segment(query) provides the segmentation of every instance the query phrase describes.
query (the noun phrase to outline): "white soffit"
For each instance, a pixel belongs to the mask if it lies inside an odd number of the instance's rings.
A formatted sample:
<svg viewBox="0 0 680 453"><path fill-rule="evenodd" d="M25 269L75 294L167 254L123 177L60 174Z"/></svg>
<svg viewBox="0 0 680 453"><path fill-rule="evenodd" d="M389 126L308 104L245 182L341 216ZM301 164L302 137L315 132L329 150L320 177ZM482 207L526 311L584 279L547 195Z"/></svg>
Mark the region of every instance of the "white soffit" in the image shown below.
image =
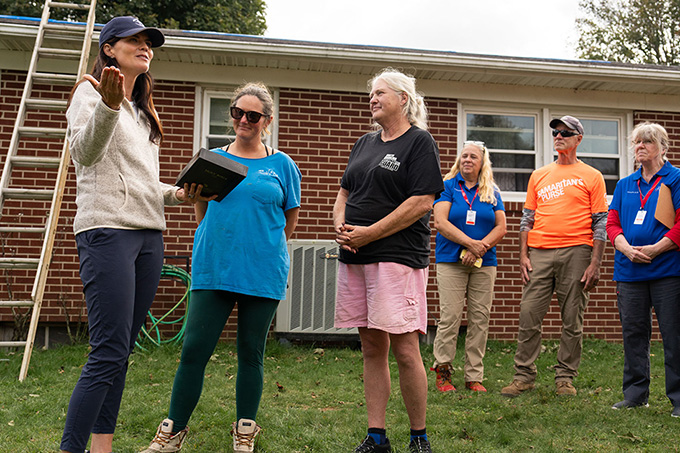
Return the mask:
<svg viewBox="0 0 680 453"><path fill-rule="evenodd" d="M280 73L298 72L301 80L317 79L316 88L325 82L344 80L340 87L335 84L327 88L344 89L356 86L358 91L365 91L366 80L383 67L392 66L412 71L418 79L420 85L438 85L442 82L450 82L454 84L495 85L595 92L633 93L637 95L680 95L680 70L674 67L624 64L578 60L559 60L477 55L448 52L283 40L251 36L170 30L165 30L166 44L156 51L154 74L158 77L170 78L170 74L158 73L159 66L168 70L186 65L201 65L205 68L179 72L191 73L195 82L203 73L210 74L212 69L247 68ZM0 52L3 62L0 66L14 69L28 61L21 53L31 52L38 26L18 21L8 22L0 18ZM65 41L62 46L78 48L78 41ZM14 66L6 60L14 55Z"/></svg>

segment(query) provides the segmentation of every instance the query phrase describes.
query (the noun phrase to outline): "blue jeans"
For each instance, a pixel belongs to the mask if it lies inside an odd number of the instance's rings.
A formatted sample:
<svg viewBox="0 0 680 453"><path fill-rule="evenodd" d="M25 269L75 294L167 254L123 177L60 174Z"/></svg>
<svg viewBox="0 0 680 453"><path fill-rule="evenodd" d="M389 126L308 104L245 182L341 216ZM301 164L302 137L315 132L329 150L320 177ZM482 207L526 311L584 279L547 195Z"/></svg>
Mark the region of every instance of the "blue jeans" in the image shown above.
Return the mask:
<svg viewBox="0 0 680 453"><path fill-rule="evenodd" d="M650 373L650 343L652 327L652 308L654 308L663 342L665 367L666 393L675 408L680 406L680 277L670 277L661 279L639 282L617 282L618 305L623 334L624 356L623 391L624 399L638 403L646 403L649 395Z"/></svg>
<svg viewBox="0 0 680 453"><path fill-rule="evenodd" d="M60 449L75 453L83 453L91 433L102 434L114 433L125 381L129 356L133 349L138 332L154 299L160 278L163 259L163 243L162 232L158 230L129 230L102 228L79 233L76 238L80 263L80 271L88 312L88 323L91 351L71 397Z"/></svg>

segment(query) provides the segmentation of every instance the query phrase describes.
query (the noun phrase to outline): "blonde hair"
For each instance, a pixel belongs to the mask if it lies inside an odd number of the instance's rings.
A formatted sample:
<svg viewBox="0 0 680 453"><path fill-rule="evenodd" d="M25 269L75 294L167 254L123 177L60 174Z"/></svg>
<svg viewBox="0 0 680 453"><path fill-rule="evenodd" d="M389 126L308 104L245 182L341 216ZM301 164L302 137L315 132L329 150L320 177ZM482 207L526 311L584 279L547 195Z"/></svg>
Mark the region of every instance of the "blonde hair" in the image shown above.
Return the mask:
<svg viewBox="0 0 680 453"><path fill-rule="evenodd" d="M655 144L662 151L661 156L663 161L667 161L666 153L669 148L670 142L668 134L664 127L656 123L646 122L637 124L630 135L631 146L634 148L637 141L649 141Z"/></svg>
<svg viewBox="0 0 680 453"><path fill-rule="evenodd" d="M384 69L373 77L368 83L369 92L373 92L373 86L377 80L382 79L388 86L388 87L398 93L404 93L407 97L407 101L403 108L403 113L410 124L424 130L428 129L427 119L428 115L423 96L416 91L416 78L390 67Z"/></svg>
<svg viewBox="0 0 680 453"><path fill-rule="evenodd" d="M478 178L479 201L489 203L495 206L497 203L495 192L499 190L493 176L492 166L487 148L483 142L471 141L465 141L461 150L457 155L455 162L451 169L444 177L445 181L453 178L460 173L461 157L463 150L467 147L474 147L482 154L482 164Z"/></svg>

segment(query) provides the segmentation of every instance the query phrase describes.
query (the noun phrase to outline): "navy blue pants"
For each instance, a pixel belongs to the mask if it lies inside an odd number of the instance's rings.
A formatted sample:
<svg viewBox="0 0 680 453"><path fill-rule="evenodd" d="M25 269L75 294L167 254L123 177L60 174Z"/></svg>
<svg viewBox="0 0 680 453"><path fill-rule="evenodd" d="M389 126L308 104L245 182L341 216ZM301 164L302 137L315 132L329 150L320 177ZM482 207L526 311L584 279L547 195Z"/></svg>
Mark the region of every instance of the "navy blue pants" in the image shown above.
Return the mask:
<svg viewBox="0 0 680 453"><path fill-rule="evenodd" d="M663 343L665 368L666 392L674 407L680 406L680 277L670 277L655 280L639 282L617 282L618 305L623 334L624 358L623 391L624 399L638 403L647 403L649 394L650 374L650 343L652 328L652 307L655 311Z"/></svg>
<svg viewBox="0 0 680 453"><path fill-rule="evenodd" d="M128 366L128 358L134 347L135 340L154 298L159 282L163 259L163 243L162 232L158 230L129 230L102 228L79 233L76 238L80 263L80 273L83 284L88 313L88 323L91 351L71 397L60 449L75 453L83 453L91 433L102 434L114 433Z"/></svg>

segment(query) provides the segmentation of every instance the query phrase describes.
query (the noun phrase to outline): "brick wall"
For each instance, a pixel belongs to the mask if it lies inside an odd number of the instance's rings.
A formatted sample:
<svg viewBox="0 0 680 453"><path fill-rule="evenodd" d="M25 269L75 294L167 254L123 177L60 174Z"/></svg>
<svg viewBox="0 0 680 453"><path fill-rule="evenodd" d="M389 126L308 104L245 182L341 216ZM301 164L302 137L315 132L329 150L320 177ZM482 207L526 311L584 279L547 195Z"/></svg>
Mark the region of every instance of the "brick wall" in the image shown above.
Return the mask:
<svg viewBox="0 0 680 453"><path fill-rule="evenodd" d="M73 265L77 269L77 263L72 251L64 251L64 241L63 226L72 215L68 213L68 198L72 196L66 192L65 217L61 219L55 245L55 254L59 263L51 270L46 289L50 294L51 301L45 306L42 319L46 322L59 318L59 304L63 301L67 304L71 304L74 289L81 287L79 279L73 277ZM24 72L3 71L0 81L0 149L4 157L9 146L13 128L25 81ZM5 204L0 221L4 227L19 224L23 226L43 226L49 209L49 202L9 200ZM30 299L30 293L34 275L34 271L0 270L0 298L6 300L10 298L22 300ZM42 242L41 235L24 235L20 237L15 233L3 233L0 238L2 256L35 257L39 255ZM22 187L42 189L49 189L53 187L56 170L15 169L9 187ZM55 139L44 139L31 138L20 141L19 154L27 156L59 157L62 147L63 141ZM58 127L65 127L62 112L30 112L26 121L25 126ZM35 96L46 99L67 99L70 88L62 86L36 85L34 89ZM0 321L12 320L11 309L0 309ZM20 313L26 313L27 309L17 309Z"/></svg>
<svg viewBox="0 0 680 453"><path fill-rule="evenodd" d="M296 161L302 172L302 210L294 239L333 239L331 215L332 207L352 144L371 127L367 94L281 88L280 93L278 146ZM74 324L82 312L83 299L74 240L71 226L75 212L75 178L71 170L63 205L41 323L62 323L68 318ZM172 184L175 176L193 154L194 84L158 81L154 100L165 129L165 138L161 151L161 180ZM505 203L509 232L498 247L499 264L491 323L491 337L511 341L516 338L521 284L517 267L519 231L522 203ZM585 334L618 342L621 338L613 281L613 248L607 243L600 286L593 291L586 315ZM456 157L457 112L455 100L431 98L427 100L430 113L430 130L439 144L443 174L451 167ZM165 234L166 255L188 256L191 252L192 235L195 228L192 209L186 205L166 209L168 229ZM21 72L2 71L0 82L0 150L7 150L24 80ZM163 280L153 310L158 317L176 303L184 292L184 286L173 280ZM672 137L672 149L680 144L680 115L654 112L636 112L635 121L657 121L666 127ZM10 290L15 296L27 297L32 281L25 272L8 276L4 271L0 283L0 298L5 299ZM0 220L4 224L15 222L21 217L41 218L40 208L31 202L19 202ZM3 237L0 253L10 255L40 246L37 240L21 243L10 237ZM559 310L554 300L544 325L545 337L557 338L560 334ZM428 295L431 326L435 324L439 314L434 269L431 265ZM32 171L19 175L21 183L31 185L43 179L43 175ZM45 96L68 97L68 87L44 87ZM29 153L46 146L58 153L60 144L37 142L27 145ZM233 339L235 329L233 317L223 337ZM0 321L12 321L10 310L0 308ZM63 117L55 116L49 121L63 125ZM182 259L167 260L184 268ZM670 153L671 160L680 159L680 153Z"/></svg>
<svg viewBox="0 0 680 453"><path fill-rule="evenodd" d="M68 320L74 330L79 322L85 321L84 302L81 283L78 272L78 261L72 226L75 209L75 175L71 166L65 193L41 315L41 324L63 324ZM157 81L154 99L164 127L165 136L160 154L161 180L173 184L176 175L191 157L193 152L193 132L195 87L193 83L181 83ZM166 207L167 230L164 235L166 255L190 256L193 233L195 226L192 207L187 206ZM25 78L22 72L2 71L0 82L0 149L4 154L8 147ZM7 299L10 292L15 300L29 298L34 275L32 271L3 271L0 275L0 299ZM47 203L8 201L0 224L9 225L29 216L35 226L44 225ZM175 279L162 279L153 311L159 318L178 302L185 290L184 284ZM41 246L41 238L37 236L28 241L17 240L14 234L3 234L0 240L0 253L4 256L27 256L38 252ZM17 176L11 181L14 187L37 186L38 181L46 181L51 185L53 180L51 173L32 170L28 172L14 172ZM39 87L41 96L67 98L71 87ZM45 139L27 141L22 154L33 155L40 150L44 153ZM65 127L63 113L54 113L47 127ZM14 317L9 308L0 308L0 322L10 323ZM48 146L55 149L53 155L58 156L61 150L61 141L51 141ZM167 259L167 263L186 268L186 263L181 259ZM180 308L176 316L184 315ZM168 330L176 330L177 326L171 326Z"/></svg>

